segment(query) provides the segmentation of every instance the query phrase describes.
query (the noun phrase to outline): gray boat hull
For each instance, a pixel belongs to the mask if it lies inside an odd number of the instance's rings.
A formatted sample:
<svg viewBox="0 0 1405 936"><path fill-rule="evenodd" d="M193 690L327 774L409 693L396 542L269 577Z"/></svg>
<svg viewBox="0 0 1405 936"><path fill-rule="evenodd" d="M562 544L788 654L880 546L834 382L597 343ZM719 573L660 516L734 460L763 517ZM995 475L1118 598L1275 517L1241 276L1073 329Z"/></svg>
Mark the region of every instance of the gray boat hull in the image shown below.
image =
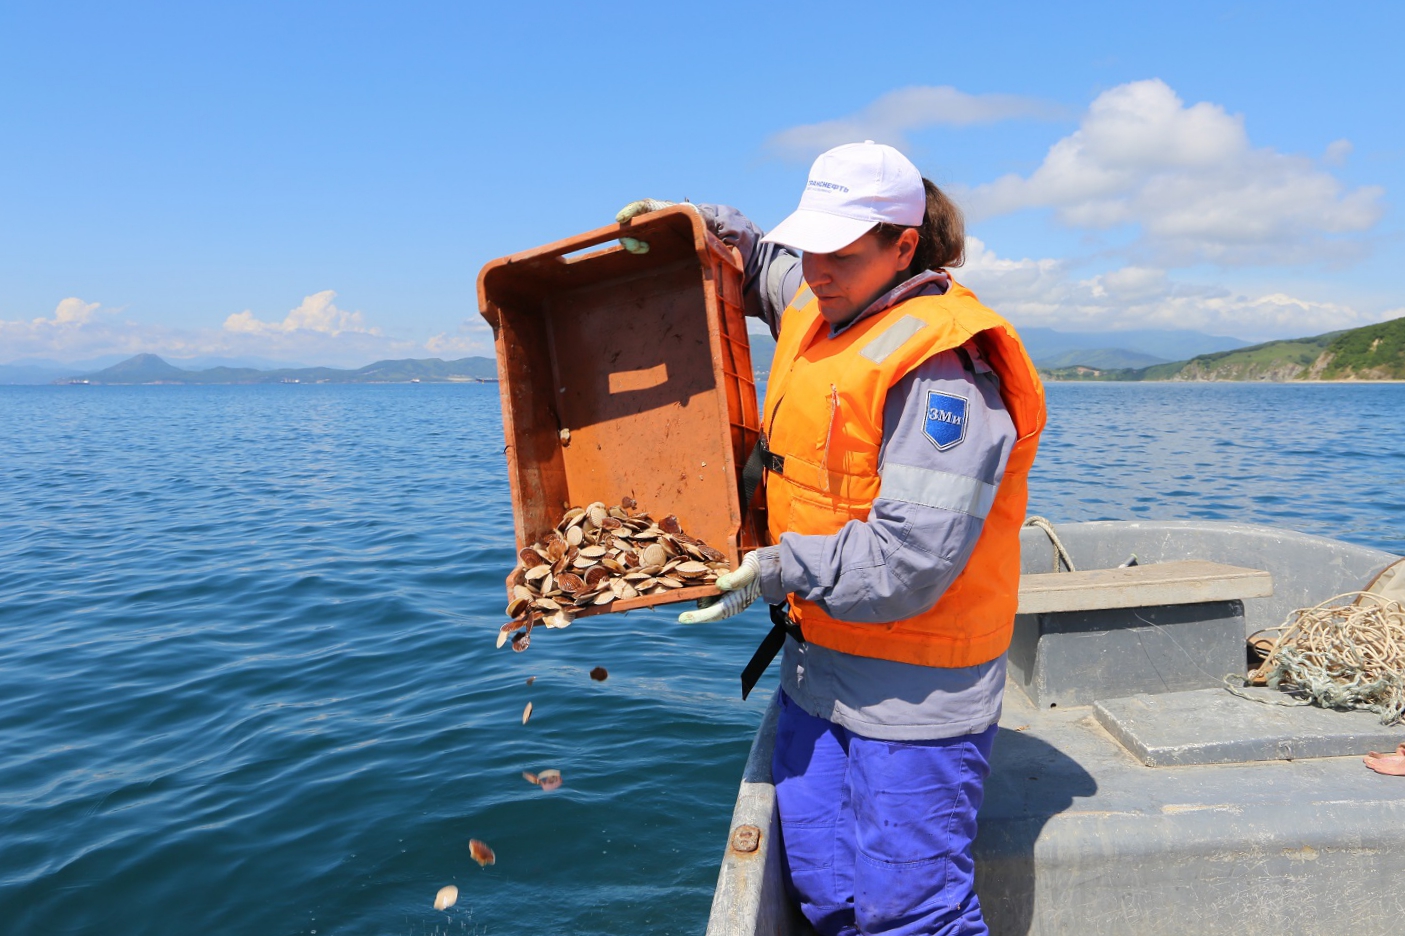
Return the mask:
<svg viewBox="0 0 1405 936"><path fill-rule="evenodd" d="M1242 701L1243 749L1276 751L1275 760L1148 766L1104 728L1093 705L1037 707L1011 678L976 840L977 892L994 936L1049 936L1053 934L1213 934L1303 936L1349 931L1355 936L1399 934L1405 908L1405 780L1365 770L1358 754L1294 759L1293 746L1255 744L1259 712L1254 702ZM1271 571L1275 595L1244 600L1245 632L1281 623L1289 612L1362 587L1398 557L1385 552L1272 528L1227 523L1109 522L1058 525L1057 532L1079 568L1114 568L1134 553L1142 564L1196 558ZM780 876L782 846L769 773L776 709L772 705L753 745L732 826L755 825L761 834L756 852L739 852L729 839L707 931L710 936L786 936L810 931L785 899ZM1054 552L1043 532L1026 530L1021 546L1025 573L1051 572ZM1181 706L1193 741L1195 710L1221 712L1220 689L1158 697ZM1339 732L1338 748L1383 740L1376 732ZM1296 709L1281 709L1274 718L1294 720Z"/></svg>

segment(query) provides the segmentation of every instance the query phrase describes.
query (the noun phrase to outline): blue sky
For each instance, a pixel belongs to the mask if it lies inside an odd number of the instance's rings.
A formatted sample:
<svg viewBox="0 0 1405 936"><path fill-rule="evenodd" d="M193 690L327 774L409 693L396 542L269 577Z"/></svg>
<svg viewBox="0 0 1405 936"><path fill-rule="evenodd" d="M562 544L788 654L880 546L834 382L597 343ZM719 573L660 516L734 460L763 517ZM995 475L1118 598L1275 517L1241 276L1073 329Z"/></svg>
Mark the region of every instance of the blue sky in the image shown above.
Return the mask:
<svg viewBox="0 0 1405 936"><path fill-rule="evenodd" d="M866 137L897 144L968 210L969 264L957 276L1018 325L1083 330L1180 326L1253 340L1309 334L1405 315L1405 231L1397 202L1405 184L1405 69L1398 47L1405 20L1400 4L1196 3L793 4L83 3L12 1L0 7L0 363L37 357L66 361L142 351L357 365L379 358L488 354L491 339L476 310L475 274L486 260L605 224L622 203L643 196L733 203L769 227L795 206L811 157L826 145Z"/></svg>

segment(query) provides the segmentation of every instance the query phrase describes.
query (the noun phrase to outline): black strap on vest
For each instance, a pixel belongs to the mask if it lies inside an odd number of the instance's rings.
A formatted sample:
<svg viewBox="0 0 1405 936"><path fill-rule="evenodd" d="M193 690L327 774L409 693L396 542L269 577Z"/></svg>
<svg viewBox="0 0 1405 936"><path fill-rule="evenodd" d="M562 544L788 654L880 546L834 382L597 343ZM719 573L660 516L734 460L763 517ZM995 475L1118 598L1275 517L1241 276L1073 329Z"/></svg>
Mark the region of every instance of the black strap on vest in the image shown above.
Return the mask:
<svg viewBox="0 0 1405 936"><path fill-rule="evenodd" d="M790 620L788 604L770 605L770 614L773 626L761 643L741 674L742 696L744 701L784 645L785 638L788 634L803 644L804 638L800 626Z"/></svg>
<svg viewBox="0 0 1405 936"><path fill-rule="evenodd" d="M768 447L767 440L763 432L759 437L742 471L743 493L743 510L749 510L758 490L762 485L766 471L772 471L783 474L784 457L771 453Z"/></svg>

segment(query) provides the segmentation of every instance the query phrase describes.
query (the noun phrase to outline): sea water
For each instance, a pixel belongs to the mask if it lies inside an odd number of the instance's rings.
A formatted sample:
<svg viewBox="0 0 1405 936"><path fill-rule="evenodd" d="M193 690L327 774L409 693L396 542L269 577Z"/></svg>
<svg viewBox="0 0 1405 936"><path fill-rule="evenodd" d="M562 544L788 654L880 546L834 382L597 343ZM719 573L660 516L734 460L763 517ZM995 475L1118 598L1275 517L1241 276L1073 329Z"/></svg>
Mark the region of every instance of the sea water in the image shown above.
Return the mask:
<svg viewBox="0 0 1405 936"><path fill-rule="evenodd" d="M526 654L493 647L514 547L496 386L0 387L0 933L697 934L704 926L743 761L776 673L743 703L737 675L768 623L759 609L722 624L682 628L664 611L583 619L564 632L539 632ZM1272 524L1405 553L1405 385L1057 384L1049 385L1050 423L1031 480L1031 510L1057 521L1132 518L1232 520ZM560 768L565 786L545 794L520 773ZM469 858L470 837L490 843L498 862L482 869ZM456 907L433 911L434 894L447 883L460 888Z"/></svg>

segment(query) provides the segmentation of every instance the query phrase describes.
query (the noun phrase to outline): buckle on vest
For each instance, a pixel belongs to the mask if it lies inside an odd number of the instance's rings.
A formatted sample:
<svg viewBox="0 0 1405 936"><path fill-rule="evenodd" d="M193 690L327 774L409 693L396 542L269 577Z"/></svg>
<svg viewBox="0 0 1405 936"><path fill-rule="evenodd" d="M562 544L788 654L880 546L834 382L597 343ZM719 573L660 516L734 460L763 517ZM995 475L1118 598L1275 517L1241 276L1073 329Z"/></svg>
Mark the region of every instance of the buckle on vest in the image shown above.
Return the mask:
<svg viewBox="0 0 1405 936"><path fill-rule="evenodd" d="M784 457L774 453L769 448L769 443L763 432L759 439L758 445L762 463L767 471L783 474L784 464Z"/></svg>

